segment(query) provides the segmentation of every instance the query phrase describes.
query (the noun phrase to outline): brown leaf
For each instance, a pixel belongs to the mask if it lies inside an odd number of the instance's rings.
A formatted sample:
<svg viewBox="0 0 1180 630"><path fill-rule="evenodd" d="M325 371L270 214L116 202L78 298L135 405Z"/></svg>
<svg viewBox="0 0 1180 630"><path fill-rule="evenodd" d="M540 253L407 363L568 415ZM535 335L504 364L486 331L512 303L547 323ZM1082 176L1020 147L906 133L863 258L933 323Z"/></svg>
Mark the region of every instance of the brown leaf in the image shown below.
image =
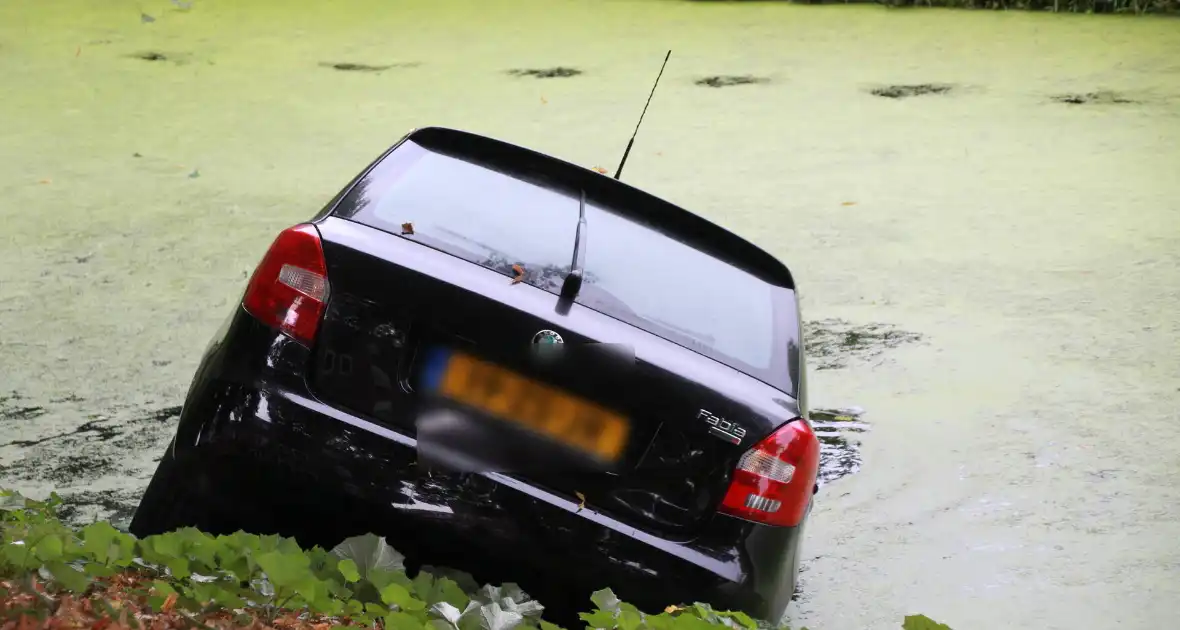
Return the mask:
<svg viewBox="0 0 1180 630"><path fill-rule="evenodd" d="M575 494L579 500L578 511L579 512L585 508L586 499L583 493L579 492L575 492Z"/></svg>
<svg viewBox="0 0 1180 630"><path fill-rule="evenodd" d="M592 170L604 175L608 173L607 169L603 167L599 166L595 166Z"/></svg>
<svg viewBox="0 0 1180 630"><path fill-rule="evenodd" d="M414 235L414 230L412 222L406 222L401 225L403 235Z"/></svg>
<svg viewBox="0 0 1180 630"><path fill-rule="evenodd" d="M175 605L178 598L178 594L174 592L167 596L161 608L161 612L171 612L171 611Z"/></svg>
<svg viewBox="0 0 1180 630"><path fill-rule="evenodd" d="M665 608L664 612L669 614L683 610L684 608L674 605L670 605Z"/></svg>
<svg viewBox="0 0 1180 630"><path fill-rule="evenodd" d="M39 184L50 184L52 183L52 179L48 178L46 178L38 181Z"/></svg>
<svg viewBox="0 0 1180 630"><path fill-rule="evenodd" d="M852 206L857 205L857 202L853 201L846 201L841 203L841 205L846 207L848 206Z"/></svg>
<svg viewBox="0 0 1180 630"><path fill-rule="evenodd" d="M548 103L547 99L543 96L542 95L540 99L542 104L546 104Z"/></svg>
<svg viewBox="0 0 1180 630"><path fill-rule="evenodd" d="M514 264L512 267L513 272L517 275L512 279L512 284L516 284L522 282L524 278L525 272L522 266L518 264Z"/></svg>

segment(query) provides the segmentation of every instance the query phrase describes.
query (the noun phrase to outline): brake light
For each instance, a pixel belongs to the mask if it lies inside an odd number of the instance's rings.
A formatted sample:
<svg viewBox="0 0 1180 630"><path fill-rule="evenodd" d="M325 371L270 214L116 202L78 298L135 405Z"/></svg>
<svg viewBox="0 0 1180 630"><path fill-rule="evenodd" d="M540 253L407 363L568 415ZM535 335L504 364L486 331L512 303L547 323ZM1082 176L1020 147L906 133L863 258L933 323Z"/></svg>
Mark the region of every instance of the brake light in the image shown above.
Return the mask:
<svg viewBox="0 0 1180 630"><path fill-rule="evenodd" d="M809 425L801 419L795 419L768 436L742 455L720 508L721 512L747 520L777 526L797 526L804 517L815 485L818 468L819 446L818 440Z"/></svg>
<svg viewBox="0 0 1180 630"><path fill-rule="evenodd" d="M314 340L329 292L326 266L318 230L312 224L302 224L284 230L277 236L250 279L243 301L243 306L252 316L309 347Z"/></svg>

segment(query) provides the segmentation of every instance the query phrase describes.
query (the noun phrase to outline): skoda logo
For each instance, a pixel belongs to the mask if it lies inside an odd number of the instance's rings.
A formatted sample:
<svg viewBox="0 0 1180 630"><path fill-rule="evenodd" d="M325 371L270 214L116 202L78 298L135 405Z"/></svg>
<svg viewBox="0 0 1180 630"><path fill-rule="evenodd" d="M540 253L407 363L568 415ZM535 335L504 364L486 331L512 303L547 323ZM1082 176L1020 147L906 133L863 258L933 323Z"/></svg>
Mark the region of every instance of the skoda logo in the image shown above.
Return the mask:
<svg viewBox="0 0 1180 630"><path fill-rule="evenodd" d="M562 337L557 332L550 330L542 330L537 332L532 339L532 343L540 345L549 344L561 344L564 342Z"/></svg>

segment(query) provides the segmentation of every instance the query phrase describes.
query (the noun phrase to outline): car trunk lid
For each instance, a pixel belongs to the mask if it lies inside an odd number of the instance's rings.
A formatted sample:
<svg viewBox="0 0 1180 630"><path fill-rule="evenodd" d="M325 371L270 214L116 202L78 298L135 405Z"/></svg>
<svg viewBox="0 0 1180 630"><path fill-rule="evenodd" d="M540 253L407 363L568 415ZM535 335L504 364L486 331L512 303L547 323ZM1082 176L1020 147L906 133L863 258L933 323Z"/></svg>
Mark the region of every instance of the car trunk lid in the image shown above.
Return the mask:
<svg viewBox="0 0 1180 630"><path fill-rule="evenodd" d="M316 344L310 378L313 389L323 399L413 435L422 394L419 381L426 351L440 347L465 352L575 395L590 397L578 374L540 369L526 359L534 336L543 329L558 332L569 347L597 343L618 344L634 352L634 364L617 378L598 381L594 401L619 412L631 421L630 446L614 472L529 471L518 476L639 525L686 536L711 515L723 495L736 460L752 443L797 414L793 401L783 393L676 344L580 305L559 315L556 296L531 285L513 284L509 277L359 224L330 217L320 224L332 293Z"/></svg>

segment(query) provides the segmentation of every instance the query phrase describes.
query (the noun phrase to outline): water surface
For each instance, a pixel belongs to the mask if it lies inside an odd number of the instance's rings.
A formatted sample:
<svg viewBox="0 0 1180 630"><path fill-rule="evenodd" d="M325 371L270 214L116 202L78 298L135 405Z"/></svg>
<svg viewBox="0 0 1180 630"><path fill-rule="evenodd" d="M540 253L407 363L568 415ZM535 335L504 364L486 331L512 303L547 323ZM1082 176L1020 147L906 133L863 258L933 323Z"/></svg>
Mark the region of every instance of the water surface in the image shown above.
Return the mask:
<svg viewBox="0 0 1180 630"><path fill-rule="evenodd" d="M475 0L329 3L197 1L187 13L163 2L132 3L56 0L0 4L0 393L0 482L37 494L53 487L85 493L86 514L127 514L166 440L200 352L240 293L246 276L278 229L309 217L361 167L410 127L439 124L487 133L591 166L615 167L666 49L675 50L625 171L626 179L736 230L789 262L800 283L807 318L918 333L922 341L853 357L810 374L812 405L871 409L873 432L864 434L859 473L826 484L809 528L802 599L791 619L817 629L893 628L906 613L923 612L959 627L1160 627L1180 615L1180 494L1173 481L1180 464L1180 352L1176 352L1180 298L1180 24L1177 20L870 7L661 1Z"/></svg>

